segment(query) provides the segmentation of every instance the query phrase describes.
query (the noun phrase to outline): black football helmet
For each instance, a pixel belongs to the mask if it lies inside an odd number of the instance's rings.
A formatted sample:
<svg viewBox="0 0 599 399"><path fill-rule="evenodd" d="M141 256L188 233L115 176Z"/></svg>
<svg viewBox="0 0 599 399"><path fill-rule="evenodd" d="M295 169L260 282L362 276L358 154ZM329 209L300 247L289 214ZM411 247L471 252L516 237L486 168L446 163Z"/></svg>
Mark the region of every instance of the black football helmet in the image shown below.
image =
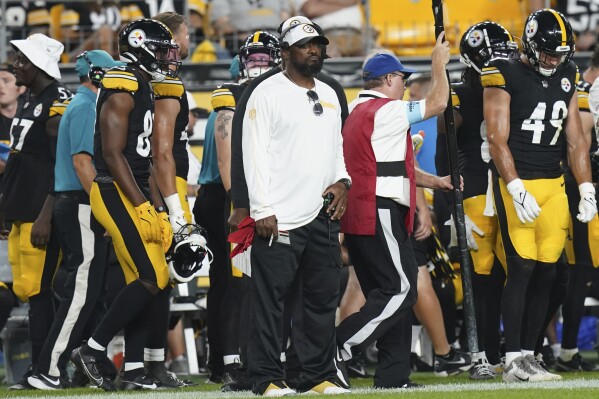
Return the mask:
<svg viewBox="0 0 599 399"><path fill-rule="evenodd" d="M154 80L161 81L168 77L177 77L181 63L179 58L178 47L173 40L171 31L163 23L150 19L140 19L127 24L122 30L119 35L119 52L121 61L134 64L150 74Z"/></svg>
<svg viewBox="0 0 599 399"><path fill-rule="evenodd" d="M551 76L555 72L557 68L547 68L542 66L543 57L547 55L554 57L561 57L559 65L566 64L569 62L575 50L575 44L573 31L569 21L565 18L563 14L552 9L544 9L532 13L527 19L525 25L522 39L523 41L524 52L533 68L540 74L547 77Z"/></svg>
<svg viewBox="0 0 599 399"><path fill-rule="evenodd" d="M172 243L170 248L166 254L166 259L171 280L177 283L184 283L188 282L197 275L201 268L205 257L208 256L208 264L212 262L213 256L206 244L206 231L200 226L196 224L188 224L181 227L178 231L174 233Z"/></svg>
<svg viewBox="0 0 599 399"><path fill-rule="evenodd" d="M280 47L279 40L273 35L265 31L256 31L245 39L244 43L240 48L238 53L240 62L240 72L243 79L252 79L257 77L280 64L281 60L280 55ZM248 57L252 54L265 54L269 55L271 59L267 68L262 67L248 68Z"/></svg>
<svg viewBox="0 0 599 399"><path fill-rule="evenodd" d="M518 53L518 45L513 39L510 33L501 25L497 23L488 21L484 21L471 26L463 35L460 41L460 61L469 67L473 68L480 74L482 69L491 59L500 57L505 58L515 57Z"/></svg>

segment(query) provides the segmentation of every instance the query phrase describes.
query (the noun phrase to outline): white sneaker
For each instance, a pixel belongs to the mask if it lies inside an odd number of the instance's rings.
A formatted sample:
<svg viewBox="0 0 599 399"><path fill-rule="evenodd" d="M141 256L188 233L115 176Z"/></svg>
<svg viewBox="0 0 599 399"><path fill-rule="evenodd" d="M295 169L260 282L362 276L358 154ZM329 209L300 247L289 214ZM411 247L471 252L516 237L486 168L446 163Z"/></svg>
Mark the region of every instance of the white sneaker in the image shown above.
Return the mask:
<svg viewBox="0 0 599 399"><path fill-rule="evenodd" d="M351 393L352 392L348 389L343 388L329 381L325 381L312 388L305 393L310 394L318 394L331 395Z"/></svg>
<svg viewBox="0 0 599 399"><path fill-rule="evenodd" d="M531 370L528 365L523 362L523 358L520 356L511 362L509 366L505 367L502 374L502 380L505 382L527 382L532 381L531 378L534 374L534 371Z"/></svg>
<svg viewBox="0 0 599 399"><path fill-rule="evenodd" d="M554 381L563 379L561 375L555 374L549 372L539 364L537 360L533 355L529 354L529 355L524 356L523 361L527 363L529 366L536 374L535 379L531 378L531 381Z"/></svg>
<svg viewBox="0 0 599 399"><path fill-rule="evenodd" d="M472 380L487 380L495 378L495 374L490 368L491 366L485 356L477 361L473 363L469 371L469 378Z"/></svg>
<svg viewBox="0 0 599 399"><path fill-rule="evenodd" d="M276 397L291 396L296 395L296 391L288 387L284 382L280 381L275 381L277 382L270 383L264 392L262 396L269 397Z"/></svg>

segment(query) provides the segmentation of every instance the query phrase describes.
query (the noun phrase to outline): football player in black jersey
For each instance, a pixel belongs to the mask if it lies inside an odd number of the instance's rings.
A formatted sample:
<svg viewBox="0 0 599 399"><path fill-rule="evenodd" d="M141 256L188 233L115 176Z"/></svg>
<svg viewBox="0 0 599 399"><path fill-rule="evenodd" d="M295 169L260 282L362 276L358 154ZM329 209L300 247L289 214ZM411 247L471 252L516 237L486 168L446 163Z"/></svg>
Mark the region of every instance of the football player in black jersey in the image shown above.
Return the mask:
<svg viewBox="0 0 599 399"><path fill-rule="evenodd" d="M485 21L471 26L463 35L460 42L461 62L468 67L463 73L461 82L452 85L452 101L459 153L460 172L464 180L464 207L466 222L467 239L474 269L473 285L479 346L479 353L473 353L473 366L470 370L470 379L492 379L491 364L500 364L499 343L500 301L504 278L504 271L496 270L492 273L493 268L501 268L495 257L502 258L501 264L505 266L505 256L497 230L497 217L484 215L487 198L489 152L485 124L483 118L483 88L480 82L480 73L490 60L496 58L514 58L518 56L518 48L511 35L503 26L493 22ZM438 118L438 133L445 133L444 118ZM452 225L452 236L456 234Z"/></svg>
<svg viewBox="0 0 599 399"><path fill-rule="evenodd" d="M144 345L143 334L148 317L153 311L155 297L167 286L169 278L165 255L172 239L172 229L166 212L157 212L150 200L149 185L151 162L151 139L153 123L154 97L150 79L158 81L177 76L180 63L178 59L178 47L173 40L171 31L162 23L144 18L129 24L119 33L119 51L121 60L127 62L128 66L109 69L103 79L97 101L96 124L94 138L94 159L97 175L90 192L90 200L93 214L111 236L117 257L124 273L127 284L119 294L87 343L73 351L72 359L77 368L86 374L92 383L106 390L115 390L115 383L106 376L99 362L105 355L107 344L124 326L126 341ZM151 389L156 387L154 381L146 377L143 366L143 357L132 359L126 355L120 389ZM153 198L156 204L160 199L154 195Z"/></svg>
<svg viewBox="0 0 599 399"><path fill-rule="evenodd" d="M52 226L52 212L54 204L54 154L59 121L72 94L57 80L61 77L58 65L64 47L61 43L42 34L34 34L23 40L12 40L11 44L17 53L13 64L17 85L27 86L28 90L19 100L19 104L11 125L10 140L11 154L8 159L4 175L4 187L2 205L4 220L12 224L8 241L8 253L13 273L13 290L20 300L30 303L29 325L32 350L32 364L36 364L54 315L52 280L59 262L59 244L55 230ZM28 384L24 382L13 387L21 389Z"/></svg>
<svg viewBox="0 0 599 399"><path fill-rule="evenodd" d="M24 86L16 86L16 79L12 65L0 65L0 143L10 145L10 128L18 107L18 98L28 89ZM6 164L7 152L3 152L0 158L0 183ZM3 229L0 225L0 235Z"/></svg>
<svg viewBox="0 0 599 399"><path fill-rule="evenodd" d="M571 26L563 15L551 9L544 9L533 13L527 18L523 34L524 53L520 59L496 59L482 69L481 80L483 86L484 116L486 123L493 174L493 194L508 266L507 279L502 298L502 309L506 346L506 367L503 373L503 381L541 381L561 379L559 375L549 373L540 366L534 355L537 338L542 332L551 288L555 275L555 265L564 249L568 226L568 206L562 167L562 146L566 144L570 167L579 186L580 198L577 219L587 224L597 213L595 190L592 184L587 142L583 133L576 93L578 69L571 59L574 49L574 39Z"/></svg>
<svg viewBox="0 0 599 399"><path fill-rule="evenodd" d="M187 176L189 165L187 149L187 127L189 120L189 108L185 87L179 78L168 77L163 80L151 80L155 96L155 108L152 141L153 175L166 205L172 229L175 233L192 221L187 198ZM167 373L164 363L165 357L165 345L168 331L169 311L169 298L173 284L171 283L154 299L155 307L152 312L144 354L144 359L147 369L147 374L161 386L169 388L178 388L188 385ZM175 42L179 47L179 56L181 60L187 58L189 51L189 35L187 25L183 16L174 12L164 12L151 18L163 23L171 30ZM171 280L177 284L176 274L170 273ZM169 272L174 266L171 261Z"/></svg>
<svg viewBox="0 0 599 399"><path fill-rule="evenodd" d="M251 81L280 64L280 48L278 39L267 31L257 31L247 36L238 52L240 74L238 83L225 83L213 91L211 100L213 109L217 114L214 134L218 160L218 167L225 191L229 193L225 206L225 221L229 218L231 211L231 128L236 105L244 90ZM247 278L230 260L225 259L226 264L222 271L211 267L211 290L213 284L221 287L222 300L212 302L216 307L213 320L219 323L218 329L210 335L219 341L219 350L216 354L221 356L224 367L222 391L250 390L252 386L247 383L244 369L240 368L240 350L245 356L245 345L243 337L248 324L244 322L248 313L247 308L241 309L249 303L245 297ZM221 239L224 245L228 247L225 234ZM214 361L220 363L220 359Z"/></svg>
<svg viewBox="0 0 599 399"><path fill-rule="evenodd" d="M576 186L576 182L570 170L566 169L565 177L566 183L566 190L570 211L570 224L568 237L566 243L566 258L568 266L567 288L562 306L563 324L562 339L560 353L556 360L556 371L592 371L596 369L595 365L584 360L578 352L577 342L579 329L584 310L584 301L595 270L599 265L599 219L596 215L588 224L580 222L576 217L580 195ZM596 128L590 106L590 90L593 83L599 76L599 47L597 47L590 60L588 68L584 72L577 87L579 108L585 136L590 145L590 160L594 157L598 149ZM593 173L593 183L597 183L595 173ZM599 94L595 89L594 96ZM594 99L596 107L597 99Z"/></svg>

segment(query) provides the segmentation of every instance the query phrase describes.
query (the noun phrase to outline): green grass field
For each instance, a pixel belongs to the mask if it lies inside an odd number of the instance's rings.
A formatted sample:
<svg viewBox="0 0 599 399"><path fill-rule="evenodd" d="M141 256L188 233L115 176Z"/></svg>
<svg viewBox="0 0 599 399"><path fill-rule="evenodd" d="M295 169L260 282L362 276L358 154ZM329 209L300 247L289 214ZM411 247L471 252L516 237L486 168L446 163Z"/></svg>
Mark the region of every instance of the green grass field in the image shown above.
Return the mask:
<svg viewBox="0 0 599 399"><path fill-rule="evenodd" d="M466 398L477 398L484 399L491 398L512 399L529 398L590 399L599 397L599 371L589 373L563 373L564 380L556 382L540 383L513 383L509 384L501 382L500 378L483 383L470 381L466 372L457 376L446 378L437 378L431 373L413 373L412 379L426 387L410 390L402 390L398 389L381 391L372 389L372 379L352 379L352 398L376 399L394 395L412 398L449 399ZM209 385L203 384L205 377L196 377L193 379L200 383L200 386L176 390L147 391L107 393L101 390L89 388L73 389L52 392L46 391L8 391L7 386L0 386L0 396L13 398L22 397L49 398L88 398L97 399L121 397L147 399L184 399L199 398L203 399L240 398L255 397L250 392L237 393L220 393L218 385Z"/></svg>

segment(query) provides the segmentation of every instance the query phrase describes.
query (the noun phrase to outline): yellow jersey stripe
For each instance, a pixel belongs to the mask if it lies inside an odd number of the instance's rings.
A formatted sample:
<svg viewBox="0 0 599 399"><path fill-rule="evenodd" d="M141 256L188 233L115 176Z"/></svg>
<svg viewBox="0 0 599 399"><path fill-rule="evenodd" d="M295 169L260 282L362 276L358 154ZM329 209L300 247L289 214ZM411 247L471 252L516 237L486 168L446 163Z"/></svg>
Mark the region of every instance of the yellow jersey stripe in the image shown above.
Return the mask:
<svg viewBox="0 0 599 399"><path fill-rule="evenodd" d="M160 82L156 81L151 81L151 83L157 98L162 97L182 97L184 93L184 88L183 84L180 80L171 78Z"/></svg>
<svg viewBox="0 0 599 399"><path fill-rule="evenodd" d="M560 15L554 10L552 9L548 9L555 17L559 24L562 35L561 39L562 43L561 45L564 46L568 43L567 42L566 30L564 22Z"/></svg>
<svg viewBox="0 0 599 399"><path fill-rule="evenodd" d="M460 100L458 95L452 90L451 94L452 104L453 107L459 108L460 104Z"/></svg>
<svg viewBox="0 0 599 399"><path fill-rule="evenodd" d="M588 97L589 97L588 93L580 91L578 91L577 99L578 101L579 110L581 111L590 112L589 102Z"/></svg>
<svg viewBox="0 0 599 399"><path fill-rule="evenodd" d="M124 90L124 91L135 92L138 90L139 85L137 80L133 76L133 78L126 76L119 76L111 75L113 76L106 75L102 80L102 86L107 89Z"/></svg>
<svg viewBox="0 0 599 399"><path fill-rule="evenodd" d="M501 73L497 68L493 67L483 68L481 75L481 83L483 87L490 87L505 86L505 79Z"/></svg>

